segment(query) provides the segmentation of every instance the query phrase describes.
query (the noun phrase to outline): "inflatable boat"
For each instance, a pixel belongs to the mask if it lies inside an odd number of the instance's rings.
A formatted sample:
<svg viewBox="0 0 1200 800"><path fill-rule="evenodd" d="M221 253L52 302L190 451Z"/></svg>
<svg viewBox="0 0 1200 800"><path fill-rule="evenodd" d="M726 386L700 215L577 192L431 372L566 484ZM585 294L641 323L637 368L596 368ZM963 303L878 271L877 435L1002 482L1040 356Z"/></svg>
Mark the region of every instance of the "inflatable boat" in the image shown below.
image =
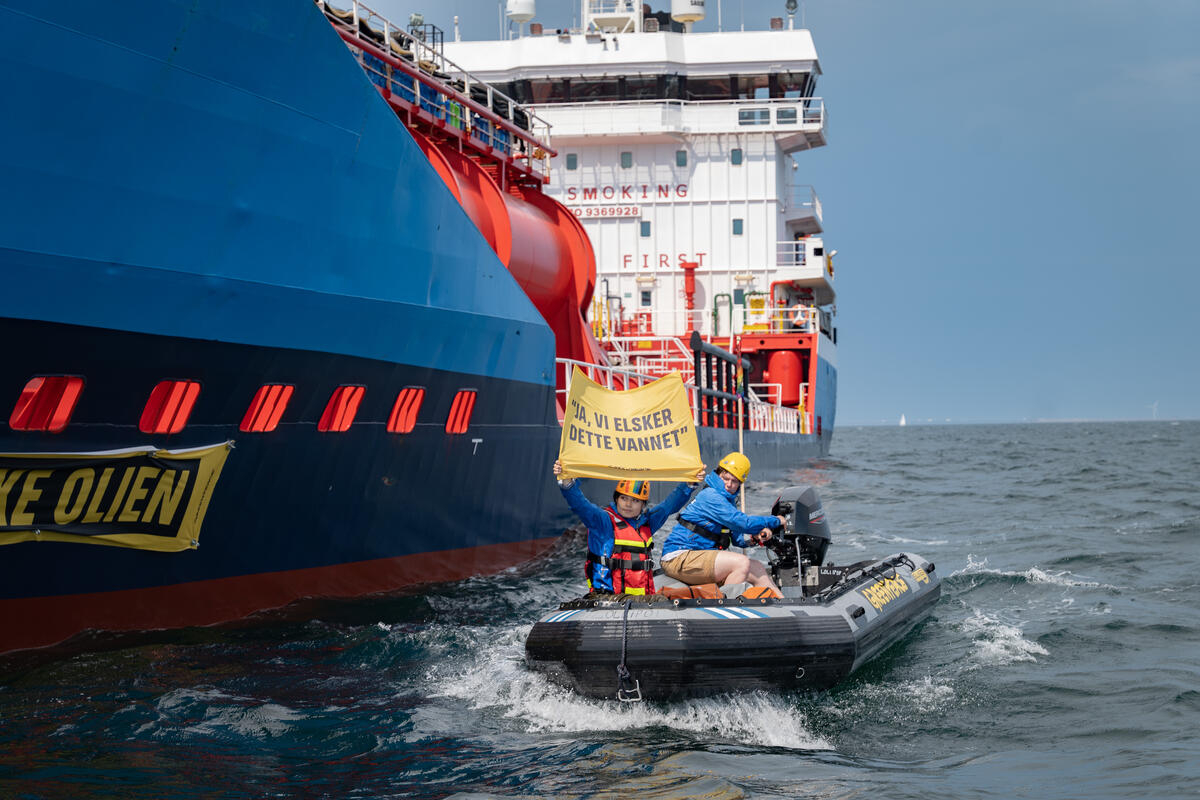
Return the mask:
<svg viewBox="0 0 1200 800"><path fill-rule="evenodd" d="M526 641L526 664L555 682L591 698L616 698L624 701L663 700L760 689L819 690L833 686L905 636L930 614L940 595L940 579L933 564L917 555L904 552L843 566L824 562L831 534L817 493L811 487L791 487L780 494L771 511L789 521L768 546L769 569L784 597L760 596L772 592L743 584L725 586L706 592L657 575L657 595L591 595L563 603L535 623Z"/></svg>

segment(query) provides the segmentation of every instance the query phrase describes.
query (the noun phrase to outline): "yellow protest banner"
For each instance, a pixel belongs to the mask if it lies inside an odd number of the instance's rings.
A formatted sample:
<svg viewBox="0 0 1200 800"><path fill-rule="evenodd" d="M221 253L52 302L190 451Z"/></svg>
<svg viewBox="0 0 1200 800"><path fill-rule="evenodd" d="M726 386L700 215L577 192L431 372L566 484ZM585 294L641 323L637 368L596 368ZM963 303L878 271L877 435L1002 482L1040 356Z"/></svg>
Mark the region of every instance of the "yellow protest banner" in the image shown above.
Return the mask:
<svg viewBox="0 0 1200 800"><path fill-rule="evenodd" d="M573 373L564 417L559 459L565 475L578 477L692 481L703 465L691 411L682 378L674 372L647 385L624 391L609 390L591 380L577 366Z"/></svg>

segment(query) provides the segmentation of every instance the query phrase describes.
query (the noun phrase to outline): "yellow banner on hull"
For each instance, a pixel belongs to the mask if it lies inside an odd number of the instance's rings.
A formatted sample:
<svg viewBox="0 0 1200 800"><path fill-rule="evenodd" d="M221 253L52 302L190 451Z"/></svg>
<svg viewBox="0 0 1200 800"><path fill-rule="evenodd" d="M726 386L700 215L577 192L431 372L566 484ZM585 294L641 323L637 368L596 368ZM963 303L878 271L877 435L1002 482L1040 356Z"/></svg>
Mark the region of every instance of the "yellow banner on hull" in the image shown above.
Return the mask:
<svg viewBox="0 0 1200 800"><path fill-rule="evenodd" d="M232 442L185 450L160 450L149 447L87 453L30 453L0 454L0 545L44 541L100 544L164 552L176 552L197 547L201 525Z"/></svg>
<svg viewBox="0 0 1200 800"><path fill-rule="evenodd" d="M682 377L674 372L647 385L624 391L613 391L597 384L576 367L573 374L564 417L559 459L565 475L579 477L676 481L692 481L703 465L692 415Z"/></svg>

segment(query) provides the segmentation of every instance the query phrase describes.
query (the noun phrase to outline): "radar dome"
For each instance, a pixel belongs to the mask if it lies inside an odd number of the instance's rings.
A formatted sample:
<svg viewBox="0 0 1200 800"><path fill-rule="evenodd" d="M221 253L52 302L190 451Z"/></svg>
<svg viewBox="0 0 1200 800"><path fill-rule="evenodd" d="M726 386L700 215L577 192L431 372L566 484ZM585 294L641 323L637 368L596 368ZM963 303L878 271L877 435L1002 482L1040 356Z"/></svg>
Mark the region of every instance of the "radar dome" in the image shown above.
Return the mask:
<svg viewBox="0 0 1200 800"><path fill-rule="evenodd" d="M507 0L506 7L506 15L508 19L519 24L527 22L535 16L535 0Z"/></svg>
<svg viewBox="0 0 1200 800"><path fill-rule="evenodd" d="M686 23L693 23L704 19L706 15L705 12L705 0L672 0L671 5L671 18L677 22Z"/></svg>

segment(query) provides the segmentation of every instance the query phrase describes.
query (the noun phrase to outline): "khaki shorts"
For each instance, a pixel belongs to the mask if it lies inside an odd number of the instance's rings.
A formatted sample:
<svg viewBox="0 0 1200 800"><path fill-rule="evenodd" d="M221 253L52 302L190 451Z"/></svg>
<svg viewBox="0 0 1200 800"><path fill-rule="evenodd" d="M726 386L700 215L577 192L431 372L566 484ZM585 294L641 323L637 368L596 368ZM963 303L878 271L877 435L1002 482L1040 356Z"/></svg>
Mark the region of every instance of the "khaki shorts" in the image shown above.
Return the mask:
<svg viewBox="0 0 1200 800"><path fill-rule="evenodd" d="M669 577L690 585L716 583L715 570L715 563L719 550L688 550L668 561L662 562L661 566L663 573Z"/></svg>

